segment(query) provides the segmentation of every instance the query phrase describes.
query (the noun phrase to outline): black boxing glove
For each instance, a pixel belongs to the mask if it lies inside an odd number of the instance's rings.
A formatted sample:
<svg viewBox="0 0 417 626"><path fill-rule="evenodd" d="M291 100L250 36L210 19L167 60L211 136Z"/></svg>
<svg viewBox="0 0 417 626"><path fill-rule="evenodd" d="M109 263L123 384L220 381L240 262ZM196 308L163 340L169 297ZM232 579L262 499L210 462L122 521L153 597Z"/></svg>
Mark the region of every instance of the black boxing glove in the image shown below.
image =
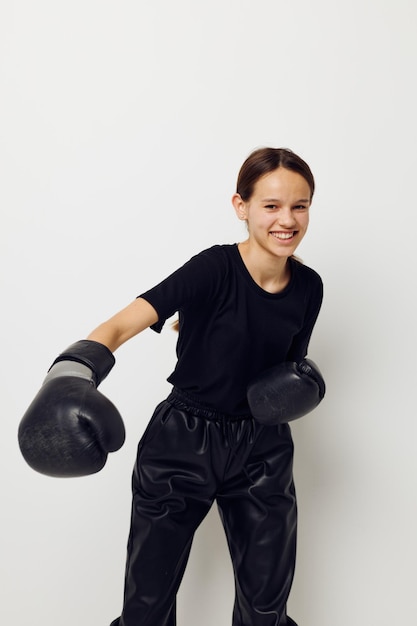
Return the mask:
<svg viewBox="0 0 417 626"><path fill-rule="evenodd" d="M54 361L40 390L21 420L18 432L18 439L21 452L27 463L35 470L43 474L56 477L74 477L92 474L101 470L106 462L108 453L118 450L123 444L125 439L125 431L123 421L116 407L102 394L96 388L107 375L115 363L114 356L106 346L95 341L83 340L73 344Z"/></svg>
<svg viewBox="0 0 417 626"><path fill-rule="evenodd" d="M320 371L315 363L309 359L304 359L300 363L290 362L284 362L260 374L249 386L247 392L248 403L253 416L256 420L265 425L275 425L295 420L305 415L318 406L325 394L325 383Z"/></svg>

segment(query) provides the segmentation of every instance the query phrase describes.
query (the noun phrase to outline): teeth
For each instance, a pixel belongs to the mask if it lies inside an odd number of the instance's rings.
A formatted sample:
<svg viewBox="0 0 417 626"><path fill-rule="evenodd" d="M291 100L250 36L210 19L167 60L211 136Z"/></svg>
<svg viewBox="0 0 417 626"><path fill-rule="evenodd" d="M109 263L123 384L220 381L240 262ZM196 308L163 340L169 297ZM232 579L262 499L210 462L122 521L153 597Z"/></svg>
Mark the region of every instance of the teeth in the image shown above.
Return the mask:
<svg viewBox="0 0 417 626"><path fill-rule="evenodd" d="M294 234L293 232L289 233L277 232L273 232L271 233L275 238L286 240L292 238Z"/></svg>

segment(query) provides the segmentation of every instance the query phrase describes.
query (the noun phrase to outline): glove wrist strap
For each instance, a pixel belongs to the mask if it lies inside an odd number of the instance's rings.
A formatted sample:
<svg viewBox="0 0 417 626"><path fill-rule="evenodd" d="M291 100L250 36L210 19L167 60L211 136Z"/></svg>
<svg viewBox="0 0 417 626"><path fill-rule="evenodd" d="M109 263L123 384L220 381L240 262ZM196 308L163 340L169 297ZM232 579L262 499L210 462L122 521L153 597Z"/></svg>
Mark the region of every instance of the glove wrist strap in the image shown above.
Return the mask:
<svg viewBox="0 0 417 626"><path fill-rule="evenodd" d="M72 361L80 363L91 369L94 375L94 382L97 388L111 370L115 363L115 359L111 351L103 344L90 340L81 340L71 345L54 360L53 366L59 362L64 361Z"/></svg>
<svg viewBox="0 0 417 626"><path fill-rule="evenodd" d="M95 386L95 377L93 371L85 365L81 363L73 361L60 361L51 367L43 382L45 384L54 379L62 377L74 377L87 380L90 384Z"/></svg>

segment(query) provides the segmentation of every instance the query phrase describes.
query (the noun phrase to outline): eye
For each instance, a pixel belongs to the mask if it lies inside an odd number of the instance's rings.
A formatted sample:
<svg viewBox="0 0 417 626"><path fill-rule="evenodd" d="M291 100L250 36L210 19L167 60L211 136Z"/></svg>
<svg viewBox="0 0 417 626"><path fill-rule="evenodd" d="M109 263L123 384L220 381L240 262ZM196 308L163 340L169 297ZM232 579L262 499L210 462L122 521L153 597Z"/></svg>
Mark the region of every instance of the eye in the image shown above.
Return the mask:
<svg viewBox="0 0 417 626"><path fill-rule="evenodd" d="M270 205L266 205L265 208L270 210L274 210L277 209L277 205L271 204Z"/></svg>
<svg viewBox="0 0 417 626"><path fill-rule="evenodd" d="M298 210L298 211L302 210L306 210L308 209L308 205L300 204L295 206L294 205L294 210Z"/></svg>

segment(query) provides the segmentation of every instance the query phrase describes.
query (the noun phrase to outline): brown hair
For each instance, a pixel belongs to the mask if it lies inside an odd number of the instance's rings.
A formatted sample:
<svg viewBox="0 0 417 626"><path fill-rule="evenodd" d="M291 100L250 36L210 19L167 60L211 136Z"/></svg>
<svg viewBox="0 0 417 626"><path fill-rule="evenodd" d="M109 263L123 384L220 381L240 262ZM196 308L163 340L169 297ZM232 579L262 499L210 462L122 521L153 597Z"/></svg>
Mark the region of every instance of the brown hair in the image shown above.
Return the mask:
<svg viewBox="0 0 417 626"><path fill-rule="evenodd" d="M301 175L306 181L310 188L312 198L315 188L315 183L313 175L307 163L291 150L283 148L275 148L265 147L253 151L244 162L238 174L236 193L238 193L244 201L248 201L254 192L254 187L257 181L263 176L271 172L280 167L293 171Z"/></svg>

